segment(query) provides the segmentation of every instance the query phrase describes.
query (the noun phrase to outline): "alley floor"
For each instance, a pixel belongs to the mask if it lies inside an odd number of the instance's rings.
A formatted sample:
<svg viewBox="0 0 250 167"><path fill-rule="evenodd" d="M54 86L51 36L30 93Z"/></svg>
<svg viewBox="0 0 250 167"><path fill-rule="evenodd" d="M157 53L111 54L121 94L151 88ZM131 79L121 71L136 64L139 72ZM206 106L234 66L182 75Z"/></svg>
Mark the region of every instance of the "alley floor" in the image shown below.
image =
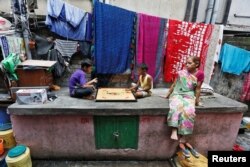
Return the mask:
<svg viewBox="0 0 250 167"><path fill-rule="evenodd" d="M32 166L35 167L171 167L168 161L47 161L37 160L32 162Z"/></svg>
<svg viewBox="0 0 250 167"><path fill-rule="evenodd" d="M250 151L250 130L246 130L248 131L244 131L246 132L242 134L238 134L238 136L236 140L236 144L237 144L243 148L244 148L245 151Z"/></svg>

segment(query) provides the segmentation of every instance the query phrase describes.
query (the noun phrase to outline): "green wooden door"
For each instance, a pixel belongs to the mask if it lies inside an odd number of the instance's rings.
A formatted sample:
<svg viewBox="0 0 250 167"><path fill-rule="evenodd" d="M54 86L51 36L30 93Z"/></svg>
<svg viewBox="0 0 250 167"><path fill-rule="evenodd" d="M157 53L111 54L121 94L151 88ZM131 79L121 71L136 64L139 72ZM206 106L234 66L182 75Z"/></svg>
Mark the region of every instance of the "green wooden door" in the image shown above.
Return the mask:
<svg viewBox="0 0 250 167"><path fill-rule="evenodd" d="M119 149L128 148L137 149L138 145L138 128L139 120L138 116L95 116L94 119L95 134L95 138L96 148L99 149L113 149L111 148Z"/></svg>

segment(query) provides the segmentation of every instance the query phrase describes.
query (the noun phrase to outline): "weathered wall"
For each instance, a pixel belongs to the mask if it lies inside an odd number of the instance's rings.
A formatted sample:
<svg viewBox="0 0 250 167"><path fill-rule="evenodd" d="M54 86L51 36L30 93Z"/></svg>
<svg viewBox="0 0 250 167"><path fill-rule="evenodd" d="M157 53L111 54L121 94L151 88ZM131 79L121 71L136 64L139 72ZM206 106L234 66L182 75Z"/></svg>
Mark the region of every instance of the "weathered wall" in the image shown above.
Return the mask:
<svg viewBox="0 0 250 167"><path fill-rule="evenodd" d="M110 0L110 4L133 11L147 14L165 18L171 18L181 20L185 19L184 18L187 4L187 0L156 0L158 1L152 0L142 0L144 1L138 0Z"/></svg>
<svg viewBox="0 0 250 167"><path fill-rule="evenodd" d="M133 11L138 12L144 13L165 18L170 18L174 19L183 20L185 16L186 9L188 0L105 0L106 3ZM76 6L88 12L92 12L92 0L63 0L68 3ZM197 22L204 22L206 16L206 12L208 1L209 0L200 0L198 13L197 18ZM38 9L36 10L36 14L41 15L46 15L47 11L47 0L38 0ZM0 0L0 4L4 4L5 5L0 5L0 11L11 13L11 7L10 9L11 4L11 0L5 1L7 0ZM226 0L220 0L220 9L218 12L218 17L217 22L221 22L223 18L224 15L225 3ZM194 4L194 0L192 1L192 5L190 21L192 16Z"/></svg>
<svg viewBox="0 0 250 167"><path fill-rule="evenodd" d="M68 3L78 7L86 11L87 12L92 12L92 0L62 0ZM39 15L46 15L47 13L47 0L37 0L38 4L38 9L35 10L36 14ZM7 13L11 13L11 0L0 0L0 11L7 12Z"/></svg>
<svg viewBox="0 0 250 167"><path fill-rule="evenodd" d="M137 12L147 13L148 14L161 17L182 20L185 18L186 9L188 0L102 0L109 4L130 10ZM243 17L235 17L234 14L244 16L248 16L248 7L250 4L249 0L232 0L231 6L229 8L228 14L227 25L225 29L237 31L250 31L249 20ZM199 4L196 18L196 22L204 22L205 20L208 7L208 0L199 0ZM68 3L76 6L88 12L92 12L92 0L63 0ZM216 23L221 23L224 21L225 13L226 9L226 5L229 0L219 0L219 7L217 13ZM39 7L36 11L37 15L47 15L47 0L38 0L38 7ZM5 1L7 0L0 0L0 11L11 13L10 4L11 0ZM192 0L191 4L192 3L190 11L190 16L189 20L191 22L194 11L194 5L196 0Z"/></svg>
<svg viewBox="0 0 250 167"><path fill-rule="evenodd" d="M243 27L245 26L249 26L250 25L250 21L249 17L250 17L249 13L249 9L250 1L248 0L232 0L232 2L231 7L229 12L227 24L234 25L239 25Z"/></svg>
<svg viewBox="0 0 250 167"><path fill-rule="evenodd" d="M213 75L211 80L210 85L214 88L215 92L228 97L239 101L242 90L243 80L244 82L244 76L242 75L239 76L227 73L224 73L221 71L220 64L217 64L215 67L214 71L214 75Z"/></svg>
<svg viewBox="0 0 250 167"><path fill-rule="evenodd" d="M89 159L102 160L100 159L115 160L123 159L128 160L164 160L173 156L176 151L179 142L170 139L171 129L165 123L166 119L165 116L158 116L146 115L140 116L139 125L139 132L138 149L101 149L97 150L95 146L94 128L92 116L71 115L43 116L25 116L11 115L11 119L16 140L18 144L24 144L30 147L33 158L46 158L53 159L57 158L78 159L84 160ZM208 150L231 150L235 141L241 121L242 113L222 113L214 111L216 113L197 113L195 124L194 131L188 140L199 152L206 155Z"/></svg>
<svg viewBox="0 0 250 167"><path fill-rule="evenodd" d="M220 68L220 64L217 64L215 67L214 74L212 77L210 84L214 89L215 91L216 92L223 95L236 100L240 101L240 96L242 92L242 88L244 79L244 74L238 76L238 75L231 74L227 73L223 73ZM250 50L250 37L245 37L227 36L225 35L223 39L223 43L228 43L233 45L248 50ZM246 104L250 105L249 101L248 103L247 101ZM249 110L250 112L250 109L248 109Z"/></svg>
<svg viewBox="0 0 250 167"><path fill-rule="evenodd" d="M243 37L245 36L243 36L244 34L240 36L239 37L240 33L238 36L229 35L225 34L223 38L223 43L226 43L234 45L247 50L250 50L250 37L248 36Z"/></svg>

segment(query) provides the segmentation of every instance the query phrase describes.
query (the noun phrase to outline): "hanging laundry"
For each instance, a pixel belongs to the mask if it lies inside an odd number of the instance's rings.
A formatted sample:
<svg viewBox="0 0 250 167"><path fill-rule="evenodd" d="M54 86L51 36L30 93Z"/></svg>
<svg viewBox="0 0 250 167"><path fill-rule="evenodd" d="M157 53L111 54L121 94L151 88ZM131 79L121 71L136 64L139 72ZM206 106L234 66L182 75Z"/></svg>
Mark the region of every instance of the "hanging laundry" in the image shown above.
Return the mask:
<svg viewBox="0 0 250 167"><path fill-rule="evenodd" d="M48 15L55 18L57 18L61 13L62 9L64 6L64 2L60 0L48 0L47 5L47 9L48 13L47 17ZM66 14L64 13L63 13L64 15ZM64 17L65 19L65 16Z"/></svg>
<svg viewBox="0 0 250 167"><path fill-rule="evenodd" d="M49 50L53 48L51 47L54 47L54 42L48 38L43 37L33 33L32 36L32 40L35 41L36 45L35 49L32 55L33 56L32 58L36 60L47 60Z"/></svg>
<svg viewBox="0 0 250 167"><path fill-rule="evenodd" d="M2 51L3 57L6 58L9 54L9 47L8 42L6 36L1 36L0 39L0 44Z"/></svg>
<svg viewBox="0 0 250 167"><path fill-rule="evenodd" d="M93 5L96 3L94 2L98 2L105 3L105 0L92 0Z"/></svg>
<svg viewBox="0 0 250 167"><path fill-rule="evenodd" d="M48 56L48 60L52 61L56 61L56 63L53 67L52 72L54 77L56 78L60 78L63 74L65 70L66 67L65 62L62 56L59 52L58 50L54 49L50 50L49 49Z"/></svg>
<svg viewBox="0 0 250 167"><path fill-rule="evenodd" d="M11 0L11 8L15 15L16 14L21 15L22 14L26 14L27 13L27 9L25 3L25 1L24 0L18 1L20 0Z"/></svg>
<svg viewBox="0 0 250 167"><path fill-rule="evenodd" d="M73 54L77 51L77 48L78 42L74 41L61 40L57 39L56 41L55 39L55 46L54 48L59 51L62 56L65 57L69 58L70 59Z"/></svg>
<svg viewBox="0 0 250 167"><path fill-rule="evenodd" d="M165 53L164 54L166 41L167 33L167 22L169 22L165 19L161 19L160 28L159 37L157 53L156 60L156 67L154 81L158 81L161 76L161 75L163 71L162 66L163 68L163 61Z"/></svg>
<svg viewBox="0 0 250 167"><path fill-rule="evenodd" d="M27 0L27 5L29 10L31 11L35 9L38 9L37 0Z"/></svg>
<svg viewBox="0 0 250 167"><path fill-rule="evenodd" d="M1 36L0 39L0 45L2 49L2 53L4 58L7 58L9 54L13 53L22 54L20 53L25 53L25 50L23 38L19 37L11 36Z"/></svg>
<svg viewBox="0 0 250 167"><path fill-rule="evenodd" d="M63 37L75 40L81 40L81 41L85 40L86 27L87 19L88 21L88 16L85 11L71 5L60 0L49 0L47 4L48 15L46 16L46 20L45 24L48 25L51 31Z"/></svg>
<svg viewBox="0 0 250 167"><path fill-rule="evenodd" d="M244 72L249 72L250 70L250 51L245 50L229 44L225 43L222 48L219 60L220 63L221 61L221 70L224 72L226 72L234 74L239 75Z"/></svg>
<svg viewBox="0 0 250 167"><path fill-rule="evenodd" d="M218 62L221 50L223 38L224 25L219 25L219 29L218 36L219 37L217 43L216 49L216 53L214 59L215 62Z"/></svg>
<svg viewBox="0 0 250 167"><path fill-rule="evenodd" d="M102 74L110 74L123 73L129 67L131 60L129 56L131 36L132 35L134 16L135 18L135 13L127 10L97 2L95 2L94 10L95 28L95 54L96 68L96 72Z"/></svg>
<svg viewBox="0 0 250 167"><path fill-rule="evenodd" d="M182 70L185 65L187 58L191 56L197 56L201 58L201 65L199 69L204 70L205 61L206 61L207 52L208 48L213 27L214 26L206 24L200 23L196 23L186 22L174 20L169 20L169 28L168 32L167 45L166 54L167 56L165 60L164 70L165 74L164 73L165 81L170 82L176 77L177 71Z"/></svg>
<svg viewBox="0 0 250 167"><path fill-rule="evenodd" d="M153 78L155 77L156 65L156 61L159 43L160 42L162 42L160 38L163 36L165 24L164 25L164 20L162 24L161 23L161 18L144 14L138 14L139 16L139 32L137 44L137 63L139 64L144 63L148 65L148 72ZM161 57L161 51L158 56ZM163 29L160 31L161 27ZM161 34L159 33L162 32Z"/></svg>
<svg viewBox="0 0 250 167"><path fill-rule="evenodd" d="M86 25L87 23L86 27L85 40L88 41L92 41L93 39L93 30L92 25L93 27L93 21L92 23L93 19L93 15L89 13L87 13L88 16L86 17L88 18L87 21Z"/></svg>
<svg viewBox="0 0 250 167"><path fill-rule="evenodd" d="M134 80L138 80L139 75L137 74L135 73L137 73L137 69L135 68L137 64L136 59L137 38L138 32L137 34L138 24L138 17L139 19L138 14L135 18L134 16L133 28L131 37L130 50L131 66L132 71L131 74L131 79Z"/></svg>
<svg viewBox="0 0 250 167"><path fill-rule="evenodd" d="M130 55L131 59L135 60L134 59L136 55L136 44L137 40L136 42L137 32L137 17L134 17L133 26L132 34L131 36L130 51Z"/></svg>
<svg viewBox="0 0 250 167"><path fill-rule="evenodd" d="M65 17L67 22L69 23L75 28L80 24L82 20L86 13L81 9L65 3L64 8L65 6ZM86 23L85 24L86 26Z"/></svg>
<svg viewBox="0 0 250 167"><path fill-rule="evenodd" d="M241 101L243 102L250 101L250 73L246 73L248 74L245 74L244 79L243 88L242 86Z"/></svg>
<svg viewBox="0 0 250 167"><path fill-rule="evenodd" d="M83 54L83 58L87 58L91 59L91 55L92 57L91 52L91 43L86 41L82 41L84 42L79 42L79 50L81 53L82 56Z"/></svg>
<svg viewBox="0 0 250 167"><path fill-rule="evenodd" d="M214 70L215 61L216 57L220 57L218 55L220 52L221 47L222 43L223 31L223 25L214 25L214 26L211 37L211 41L209 45L206 59L205 63L204 72L205 77L203 82L209 84ZM215 62L218 62L218 58L217 61Z"/></svg>
<svg viewBox="0 0 250 167"><path fill-rule="evenodd" d="M18 54L25 53L25 48L23 38L20 37L6 36L8 43L9 49L9 53L16 53Z"/></svg>
<svg viewBox="0 0 250 167"><path fill-rule="evenodd" d="M158 43L160 27L160 19L159 17L151 16L143 14L138 14L139 16L139 29L138 33L139 33L138 37L137 46L137 62L138 64L145 63L147 64L149 68L148 73L153 77L154 75L156 58Z"/></svg>

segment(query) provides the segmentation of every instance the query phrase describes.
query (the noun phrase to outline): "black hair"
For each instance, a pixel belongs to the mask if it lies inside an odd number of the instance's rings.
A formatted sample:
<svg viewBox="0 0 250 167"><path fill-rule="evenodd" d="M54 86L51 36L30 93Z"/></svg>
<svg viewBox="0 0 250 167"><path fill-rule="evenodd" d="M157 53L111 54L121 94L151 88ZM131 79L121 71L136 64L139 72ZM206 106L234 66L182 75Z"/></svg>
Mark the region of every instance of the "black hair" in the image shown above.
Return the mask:
<svg viewBox="0 0 250 167"><path fill-rule="evenodd" d="M140 64L136 67L141 69L143 70L147 70L146 71L148 70L148 66L144 63Z"/></svg>
<svg viewBox="0 0 250 167"><path fill-rule="evenodd" d="M86 59L82 61L81 64L81 68L87 67L87 68L91 66L92 66L92 61L90 59Z"/></svg>

